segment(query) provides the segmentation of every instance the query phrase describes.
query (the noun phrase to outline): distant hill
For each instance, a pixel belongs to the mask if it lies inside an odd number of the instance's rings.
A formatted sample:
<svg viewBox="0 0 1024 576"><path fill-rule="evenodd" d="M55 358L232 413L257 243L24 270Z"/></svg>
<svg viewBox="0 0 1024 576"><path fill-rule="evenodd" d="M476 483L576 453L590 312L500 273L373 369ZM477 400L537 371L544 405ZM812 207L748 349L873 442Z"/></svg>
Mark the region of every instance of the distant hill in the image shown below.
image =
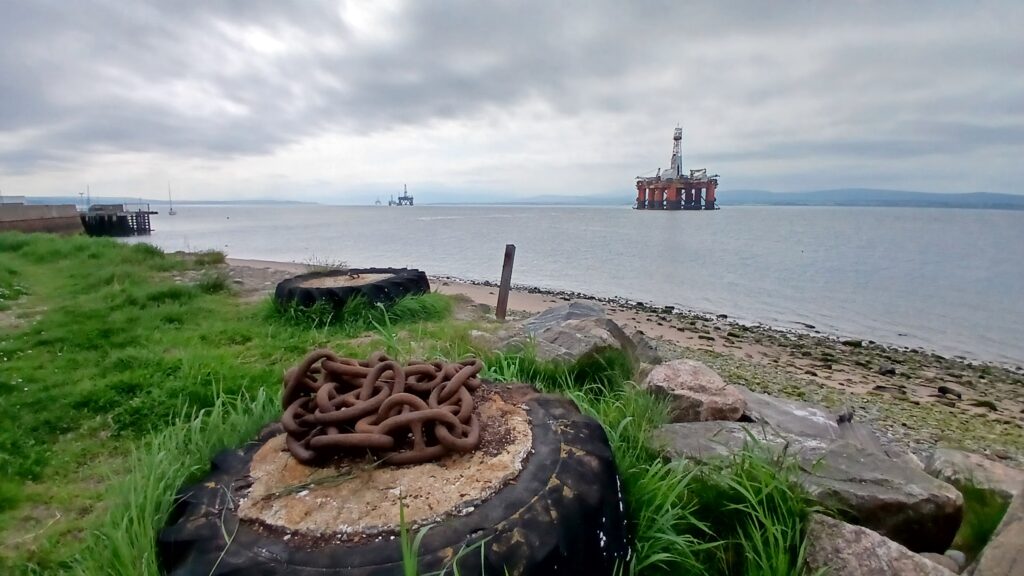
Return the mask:
<svg viewBox="0 0 1024 576"><path fill-rule="evenodd" d="M1024 195L1019 195L983 192L961 193L937 193L891 190L850 188L803 192L781 193L758 190L721 190L718 195L718 205L819 206L879 207L929 207L1024 210Z"/></svg>

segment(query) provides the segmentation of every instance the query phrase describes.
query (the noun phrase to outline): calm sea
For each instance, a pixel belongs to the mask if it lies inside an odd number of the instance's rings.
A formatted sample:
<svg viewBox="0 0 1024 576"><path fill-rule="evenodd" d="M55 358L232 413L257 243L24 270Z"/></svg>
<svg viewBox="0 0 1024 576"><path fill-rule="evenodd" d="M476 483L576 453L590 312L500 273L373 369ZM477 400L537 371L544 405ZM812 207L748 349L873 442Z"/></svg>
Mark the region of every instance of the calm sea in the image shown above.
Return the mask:
<svg viewBox="0 0 1024 576"><path fill-rule="evenodd" d="M223 249L231 257L304 262L341 260L353 266L408 266L473 280L498 280L505 243L517 244L514 283L643 301L705 312L724 313L737 320L800 329L805 322L823 332L923 348L990 361L1024 365L1024 212L939 209L792 207L729 207L713 212L649 212L620 207L525 207L479 206L354 207L342 206L179 206L177 216L155 215L153 236L141 239L171 250Z"/></svg>

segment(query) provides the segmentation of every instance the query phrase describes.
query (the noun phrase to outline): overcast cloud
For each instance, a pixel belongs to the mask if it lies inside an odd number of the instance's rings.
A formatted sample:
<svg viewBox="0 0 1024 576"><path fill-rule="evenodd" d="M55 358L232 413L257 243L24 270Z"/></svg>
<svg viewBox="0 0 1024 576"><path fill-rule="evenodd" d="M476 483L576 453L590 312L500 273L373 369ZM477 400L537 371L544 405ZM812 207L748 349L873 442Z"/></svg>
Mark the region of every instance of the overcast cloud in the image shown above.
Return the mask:
<svg viewBox="0 0 1024 576"><path fill-rule="evenodd" d="M752 188L784 191L842 187L871 187L939 191L1024 191L1024 3L896 2L473 2L91 1L0 1L0 188L6 194L75 194L89 184L95 194L159 197L169 180L181 199L269 197L363 202L407 184L425 200L474 192L493 196L622 192L628 202L633 177L668 165L673 127L684 126L684 166L719 173L723 190Z"/></svg>

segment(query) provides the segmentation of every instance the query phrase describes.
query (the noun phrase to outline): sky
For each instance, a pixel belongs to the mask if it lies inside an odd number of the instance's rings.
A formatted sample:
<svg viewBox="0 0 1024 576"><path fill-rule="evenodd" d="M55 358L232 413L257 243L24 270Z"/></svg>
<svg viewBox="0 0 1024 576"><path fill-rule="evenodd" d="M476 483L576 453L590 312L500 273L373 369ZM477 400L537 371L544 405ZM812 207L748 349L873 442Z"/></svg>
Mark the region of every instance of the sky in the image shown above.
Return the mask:
<svg viewBox="0 0 1024 576"><path fill-rule="evenodd" d="M1024 2L794 2L450 1L122 1L0 0L0 191L6 195L76 195L88 186L93 195L161 198L170 184L176 199L280 199L366 203L408 187L418 201L513 198L547 195L634 194L633 179L669 165L673 128L683 126L683 168L703 168L720 175L720 197L732 189L790 191L858 187L947 192L1024 192Z"/></svg>

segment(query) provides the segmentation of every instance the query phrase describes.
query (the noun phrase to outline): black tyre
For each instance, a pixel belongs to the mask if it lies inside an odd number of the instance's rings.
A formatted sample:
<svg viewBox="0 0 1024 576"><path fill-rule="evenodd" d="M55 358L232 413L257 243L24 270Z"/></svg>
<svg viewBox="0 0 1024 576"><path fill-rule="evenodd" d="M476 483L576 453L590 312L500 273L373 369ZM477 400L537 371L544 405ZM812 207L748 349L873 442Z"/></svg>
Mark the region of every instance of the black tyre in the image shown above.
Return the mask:
<svg viewBox="0 0 1024 576"><path fill-rule="evenodd" d="M614 462L603 428L591 418L581 415L573 402L558 396L534 395L526 401L533 435L532 452L517 478L467 515L449 518L428 530L420 545L418 559L421 574L445 569L452 575L452 556L483 541L482 550L474 548L457 562L461 576L517 574L528 575L584 574L610 575L627 560L628 548L626 521ZM357 543L329 543L314 549L292 545L283 537L268 536L238 518L233 507L245 490L249 463L260 445L280 430L272 428L241 449L224 451L213 460L212 472L198 483L183 490L158 541L162 569L173 575L290 575L375 576L402 574L402 557L399 538Z"/></svg>
<svg viewBox="0 0 1024 576"><path fill-rule="evenodd" d="M337 309L344 307L352 298L360 296L372 303L390 303L408 295L424 294L430 291L430 285L425 273L419 270L402 268L368 268L364 269L349 269L307 273L283 280L275 288L275 299L282 304L295 303L304 307L310 307L319 302L327 302Z"/></svg>

